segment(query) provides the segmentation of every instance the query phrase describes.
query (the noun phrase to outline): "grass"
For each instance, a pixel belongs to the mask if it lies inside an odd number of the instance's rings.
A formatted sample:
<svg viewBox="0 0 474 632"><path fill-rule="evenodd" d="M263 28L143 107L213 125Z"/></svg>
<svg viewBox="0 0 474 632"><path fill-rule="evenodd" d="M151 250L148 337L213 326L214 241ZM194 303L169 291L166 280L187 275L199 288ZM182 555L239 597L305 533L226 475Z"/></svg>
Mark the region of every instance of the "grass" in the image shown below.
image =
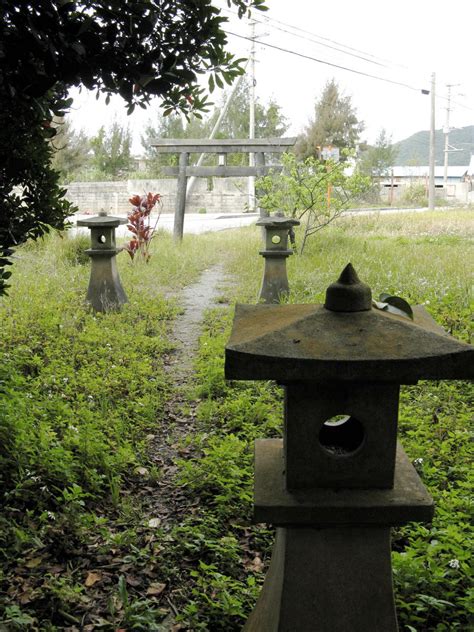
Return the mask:
<svg viewBox="0 0 474 632"><path fill-rule="evenodd" d="M90 268L82 256L84 241L55 236L18 250L10 296L0 301L0 440L0 480L2 487L0 530L0 628L36 630L80 629L82 612L99 611L95 629L154 630L168 616L185 630L239 631L255 602L271 552L272 527L251 524L253 439L281 434L282 408L281 391L271 382L227 382L223 375L223 351L231 328L232 310L219 308L208 313L200 343L188 409L198 406L195 429L175 447L180 456L171 484L184 512L157 527L150 527L152 490L139 497L133 492L137 480L150 489L165 474L154 465L147 438L158 429L171 435L163 406L173 392L163 365L170 350L169 330L177 311L175 296L179 288L197 278L202 269L221 259L237 281L220 300L255 302L263 270L258 229L252 228L187 238L177 249L168 235L160 234L154 242L150 265L132 265L124 252L118 258L120 275L130 301L119 314L92 315L83 303ZM400 628L406 632L443 632L468 629L473 607L469 591L470 512L472 443L468 441L473 389L467 382L423 383L402 389L400 438L436 502L436 517L431 525L409 525L393 532L393 565ZM309 241L305 255L289 257L288 268L293 302L321 302L325 290L349 260L376 294L387 291L424 305L457 339L471 339L472 220L469 211L438 212L366 215L346 218Z"/></svg>

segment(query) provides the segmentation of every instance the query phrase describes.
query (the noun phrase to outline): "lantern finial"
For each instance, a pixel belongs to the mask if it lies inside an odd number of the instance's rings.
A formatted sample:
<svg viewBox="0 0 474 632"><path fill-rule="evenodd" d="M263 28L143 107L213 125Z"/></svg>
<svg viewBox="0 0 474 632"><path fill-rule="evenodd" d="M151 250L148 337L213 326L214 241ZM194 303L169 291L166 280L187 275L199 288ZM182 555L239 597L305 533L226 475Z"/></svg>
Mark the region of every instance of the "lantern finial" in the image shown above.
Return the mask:
<svg viewBox="0 0 474 632"><path fill-rule="evenodd" d="M329 310L339 312L355 312L371 310L372 298L371 290L369 286L361 282L352 264L348 263L335 283L331 284L327 289L326 294L326 298L324 307Z"/></svg>

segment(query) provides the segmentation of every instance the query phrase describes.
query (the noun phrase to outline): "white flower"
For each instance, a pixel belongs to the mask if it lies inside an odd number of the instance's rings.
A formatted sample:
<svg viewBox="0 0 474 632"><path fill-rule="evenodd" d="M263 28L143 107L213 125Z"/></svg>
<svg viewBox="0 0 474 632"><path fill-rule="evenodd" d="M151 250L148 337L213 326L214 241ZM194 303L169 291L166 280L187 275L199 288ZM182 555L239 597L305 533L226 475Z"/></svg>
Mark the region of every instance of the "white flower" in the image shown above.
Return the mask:
<svg viewBox="0 0 474 632"><path fill-rule="evenodd" d="M414 459L413 463L416 467L418 465L422 465L423 463L423 458L417 458L415 459Z"/></svg>
<svg viewBox="0 0 474 632"><path fill-rule="evenodd" d="M458 559L452 559L448 562L448 566L454 569L459 569L460 567L460 563Z"/></svg>

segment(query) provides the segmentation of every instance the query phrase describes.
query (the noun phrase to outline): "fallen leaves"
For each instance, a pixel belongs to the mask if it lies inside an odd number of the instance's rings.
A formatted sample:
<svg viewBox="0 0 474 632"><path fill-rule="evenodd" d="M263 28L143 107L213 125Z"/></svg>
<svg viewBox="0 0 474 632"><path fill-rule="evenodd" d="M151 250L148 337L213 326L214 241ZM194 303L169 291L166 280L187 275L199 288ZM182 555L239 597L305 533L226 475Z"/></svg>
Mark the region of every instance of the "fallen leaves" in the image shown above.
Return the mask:
<svg viewBox="0 0 474 632"><path fill-rule="evenodd" d="M24 564L26 568L32 569L37 567L43 562L43 558L41 557L34 557L36 558L31 558L27 560Z"/></svg>
<svg viewBox="0 0 474 632"><path fill-rule="evenodd" d="M89 588L90 587L94 586L95 584L103 579L103 577L102 573L92 571L88 573L86 578L84 582L85 587Z"/></svg>
<svg viewBox="0 0 474 632"><path fill-rule="evenodd" d="M262 560L259 556L255 556L252 561L247 564L246 567L248 571L253 572L259 573L263 572L265 566L263 561Z"/></svg>
<svg viewBox="0 0 474 632"><path fill-rule="evenodd" d="M146 592L147 597L148 596L154 596L154 597L158 596L163 592L166 587L166 583L151 583Z"/></svg>

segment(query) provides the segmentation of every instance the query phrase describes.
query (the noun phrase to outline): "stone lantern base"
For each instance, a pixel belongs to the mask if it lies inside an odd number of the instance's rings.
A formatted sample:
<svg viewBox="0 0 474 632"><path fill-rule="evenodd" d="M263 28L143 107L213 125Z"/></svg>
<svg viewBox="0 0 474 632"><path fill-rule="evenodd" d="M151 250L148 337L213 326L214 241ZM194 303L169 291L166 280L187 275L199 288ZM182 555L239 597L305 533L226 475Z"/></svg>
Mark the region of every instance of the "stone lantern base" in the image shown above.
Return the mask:
<svg viewBox="0 0 474 632"><path fill-rule="evenodd" d="M90 250L86 251L91 257L91 274L86 299L95 311L102 312L117 310L128 301L125 291L122 286L118 272L116 259L117 249L107 251Z"/></svg>
<svg viewBox="0 0 474 632"><path fill-rule="evenodd" d="M261 251L260 254L265 258L265 264L263 278L261 288L259 294L259 301L269 304L278 304L283 299L287 297L289 293L289 285L286 266L286 258L293 253L291 250L281 252Z"/></svg>
<svg viewBox="0 0 474 632"><path fill-rule="evenodd" d="M390 489L316 489L292 492L285 488L283 442L277 438L256 441L254 518L256 522L274 523L278 526L272 561L257 605L244 628L245 632L397 632L398 628L393 597L390 540L390 526L414 520L431 520L433 513L433 502L400 445L397 450L394 487Z"/></svg>
<svg viewBox="0 0 474 632"><path fill-rule="evenodd" d="M390 527L344 527L326 528L304 527L289 527L278 529L270 568L258 603L244 628L244 632L394 632L398 630L393 596L391 570Z"/></svg>

